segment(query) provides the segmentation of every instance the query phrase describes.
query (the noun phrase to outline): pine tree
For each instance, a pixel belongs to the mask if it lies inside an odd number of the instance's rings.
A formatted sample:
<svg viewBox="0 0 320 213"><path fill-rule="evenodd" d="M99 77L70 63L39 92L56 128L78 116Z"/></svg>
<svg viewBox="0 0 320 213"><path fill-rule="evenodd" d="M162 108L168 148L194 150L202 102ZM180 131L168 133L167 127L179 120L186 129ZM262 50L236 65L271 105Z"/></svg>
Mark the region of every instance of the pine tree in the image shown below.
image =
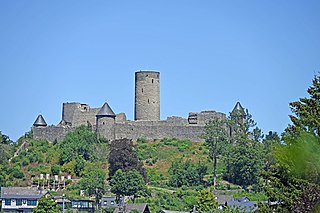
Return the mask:
<svg viewBox="0 0 320 213"><path fill-rule="evenodd" d="M291 109L294 114L289 116L293 124L287 127L283 136L287 136L291 137L296 135L303 130L310 132L316 135L316 136L320 136L320 75L315 75L314 80L313 78L312 84L307 91L310 97L306 98L300 98L299 101L296 101L289 104Z"/></svg>

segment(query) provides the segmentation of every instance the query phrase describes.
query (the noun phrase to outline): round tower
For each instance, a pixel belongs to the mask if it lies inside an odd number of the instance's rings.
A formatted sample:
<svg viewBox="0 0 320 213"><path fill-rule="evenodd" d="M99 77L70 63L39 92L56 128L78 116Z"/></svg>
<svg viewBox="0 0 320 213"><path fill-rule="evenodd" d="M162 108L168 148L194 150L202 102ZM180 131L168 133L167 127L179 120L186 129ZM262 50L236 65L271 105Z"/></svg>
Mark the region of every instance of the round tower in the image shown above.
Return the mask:
<svg viewBox="0 0 320 213"><path fill-rule="evenodd" d="M160 73L153 71L139 71L135 73L135 109L134 120L144 120L153 121L160 120Z"/></svg>
<svg viewBox="0 0 320 213"><path fill-rule="evenodd" d="M98 133L102 133L102 135L106 136L108 139L113 140L115 139L115 130L114 128L116 115L115 114L107 102L104 103L104 104L96 115L96 132Z"/></svg>

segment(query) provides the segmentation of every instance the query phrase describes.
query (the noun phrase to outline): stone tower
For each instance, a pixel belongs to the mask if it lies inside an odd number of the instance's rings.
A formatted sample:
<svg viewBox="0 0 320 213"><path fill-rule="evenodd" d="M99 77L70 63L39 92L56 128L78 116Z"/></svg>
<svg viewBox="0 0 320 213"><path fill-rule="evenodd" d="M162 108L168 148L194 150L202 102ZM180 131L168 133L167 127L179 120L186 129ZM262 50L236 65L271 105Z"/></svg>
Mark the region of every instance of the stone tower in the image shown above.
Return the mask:
<svg viewBox="0 0 320 213"><path fill-rule="evenodd" d="M109 139L111 140L115 139L115 128L114 130L115 119L116 115L115 114L107 102L104 104L96 115L96 132L100 134L104 135Z"/></svg>
<svg viewBox="0 0 320 213"><path fill-rule="evenodd" d="M139 71L135 73L135 109L134 120L142 120L155 121L160 120L160 73L153 71Z"/></svg>

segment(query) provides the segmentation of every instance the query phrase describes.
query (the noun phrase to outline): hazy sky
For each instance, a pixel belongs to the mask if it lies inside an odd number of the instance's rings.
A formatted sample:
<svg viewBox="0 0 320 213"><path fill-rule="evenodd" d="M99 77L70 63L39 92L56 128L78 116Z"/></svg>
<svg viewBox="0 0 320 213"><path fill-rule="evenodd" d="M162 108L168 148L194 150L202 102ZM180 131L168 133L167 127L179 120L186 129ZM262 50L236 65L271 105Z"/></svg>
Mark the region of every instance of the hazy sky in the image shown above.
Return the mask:
<svg viewBox="0 0 320 213"><path fill-rule="evenodd" d="M266 133L271 130L281 133L288 124L290 111L288 103L307 96L306 90L311 83L313 77L320 69L320 1L266 0L207 1L167 0L156 1L144 0L125 1L117 0L96 0L92 1L68 0L55 1L31 0L1 0L0 5L0 69L1 77L0 130L15 140L29 130L38 114L42 114L48 124L57 124L61 119L62 102L77 102L86 103L93 107L101 107L106 100L116 113L126 112L128 119L133 119L134 93L134 72L138 70L155 70L161 72L161 119L173 115L187 117L189 112L196 112L204 110L215 110L229 114L237 101L250 111L260 128Z"/></svg>

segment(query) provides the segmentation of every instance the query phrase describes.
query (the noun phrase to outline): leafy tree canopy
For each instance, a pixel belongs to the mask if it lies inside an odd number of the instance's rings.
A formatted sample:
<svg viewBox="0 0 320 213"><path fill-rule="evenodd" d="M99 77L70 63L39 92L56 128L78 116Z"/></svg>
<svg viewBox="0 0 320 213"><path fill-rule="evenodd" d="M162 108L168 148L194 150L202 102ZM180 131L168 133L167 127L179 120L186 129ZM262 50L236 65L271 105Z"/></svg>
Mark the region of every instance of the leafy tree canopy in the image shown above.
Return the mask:
<svg viewBox="0 0 320 213"><path fill-rule="evenodd" d="M136 197L138 192L144 189L145 189L145 183L143 178L140 173L136 170L131 170L126 173L120 169L116 171L110 182L111 187L111 191L116 194L118 200L121 196L132 196Z"/></svg>
<svg viewBox="0 0 320 213"><path fill-rule="evenodd" d="M126 139L118 139L120 140L115 140L111 142L110 146L109 163L109 176L111 179L116 172L116 171L120 169L125 172L135 169L140 172L140 173L143 177L145 181L147 181L147 177L146 172L143 166L142 162L139 161L135 148L133 145L132 140Z"/></svg>
<svg viewBox="0 0 320 213"><path fill-rule="evenodd" d="M0 132L0 144L11 144L14 142L9 138L10 137L4 134L2 134L1 130Z"/></svg>
<svg viewBox="0 0 320 213"><path fill-rule="evenodd" d="M170 184L175 187L188 186L195 186L203 184L203 178L207 171L207 166L202 164L199 162L198 164L194 164L189 160L185 161L185 162L181 159L178 160L174 162L173 162L169 170L169 173L171 177L170 180Z"/></svg>
<svg viewBox="0 0 320 213"><path fill-rule="evenodd" d="M86 190L86 191L90 196L94 195L96 199L97 203L100 200L105 192L106 188L105 183L106 178L106 174L103 169L91 168L93 169L86 174L85 174L83 178L81 179L80 184L82 188L82 189Z"/></svg>
<svg viewBox="0 0 320 213"><path fill-rule="evenodd" d="M218 205L214 195L210 190L204 189L198 193L198 194L196 198L196 210L200 213L206 213L214 211L217 207L217 205Z"/></svg>
<svg viewBox="0 0 320 213"><path fill-rule="evenodd" d="M43 196L38 202L38 203L37 207L32 211L35 213L54 213L58 212L57 208L57 204L54 200L52 196Z"/></svg>
<svg viewBox="0 0 320 213"><path fill-rule="evenodd" d="M61 165L65 163L67 163L75 159L79 156L85 160L93 160L96 158L95 149L95 144L107 142L103 139L97 137L96 133L92 132L90 128L86 126L80 126L72 132L68 133L65 137L62 142L59 143L60 148L61 150L60 159L60 163Z"/></svg>
<svg viewBox="0 0 320 213"><path fill-rule="evenodd" d="M229 145L228 141L227 128L226 121L222 120L215 119L208 122L205 127L205 132L204 136L206 145L209 149L209 159L213 161L213 166L214 172L213 170L214 181L213 185L216 186L216 174L217 160L218 156L224 154L228 145Z"/></svg>

